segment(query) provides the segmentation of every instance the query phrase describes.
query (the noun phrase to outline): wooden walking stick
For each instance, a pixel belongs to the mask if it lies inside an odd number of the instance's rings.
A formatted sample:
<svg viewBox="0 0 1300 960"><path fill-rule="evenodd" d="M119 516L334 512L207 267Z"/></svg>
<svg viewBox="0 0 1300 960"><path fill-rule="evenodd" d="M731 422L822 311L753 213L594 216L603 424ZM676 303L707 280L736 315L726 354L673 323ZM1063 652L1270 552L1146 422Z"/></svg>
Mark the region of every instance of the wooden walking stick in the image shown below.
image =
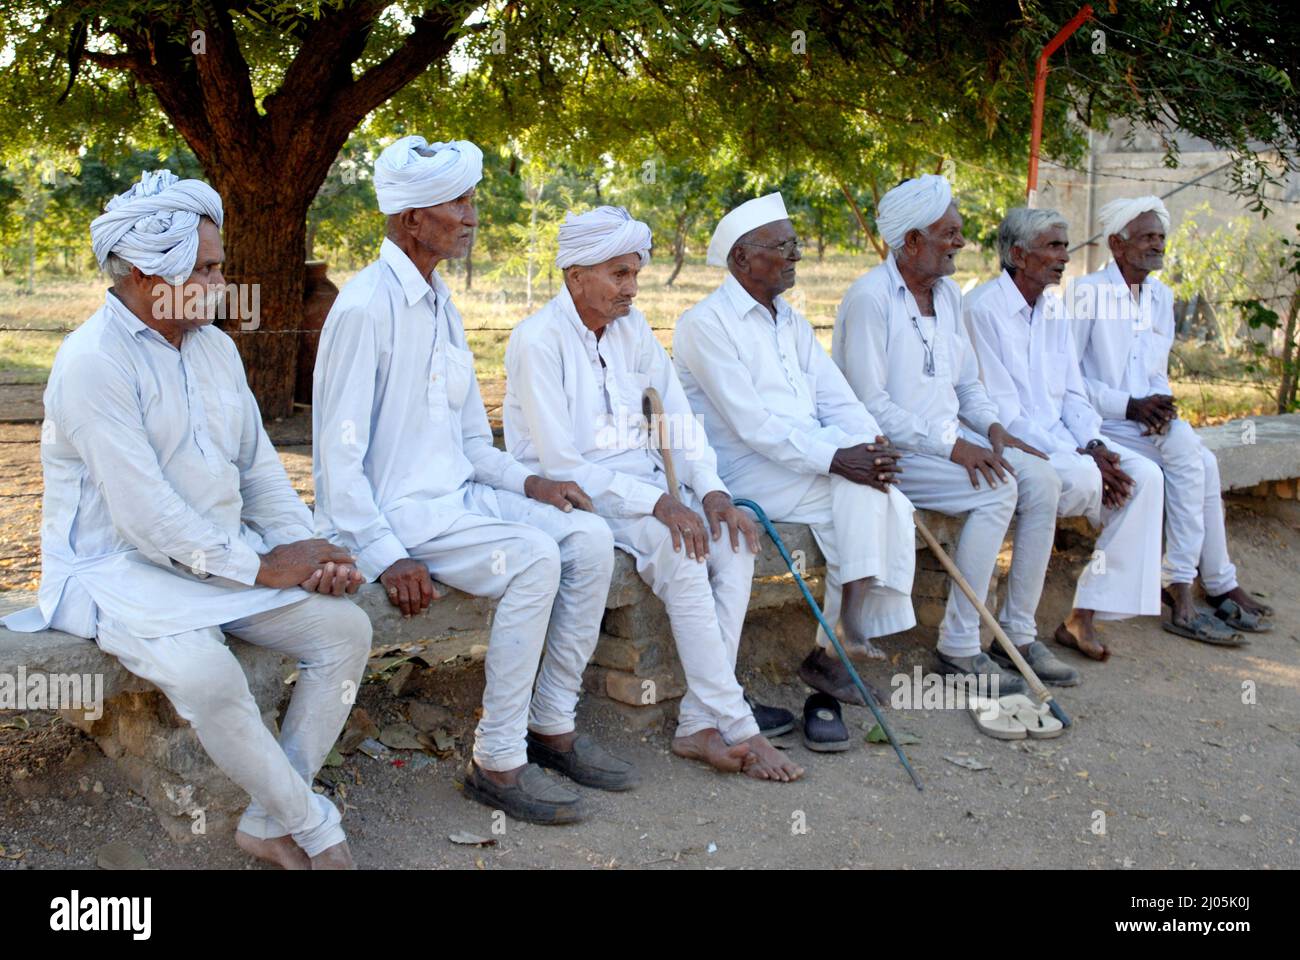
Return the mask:
<svg viewBox="0 0 1300 960"><path fill-rule="evenodd" d="M673 500L679 500L677 478L669 442L668 427L664 418L664 409L660 395L654 387L647 387L643 393L642 404L643 414L647 419L654 446L661 453L668 485L668 493Z"/></svg>

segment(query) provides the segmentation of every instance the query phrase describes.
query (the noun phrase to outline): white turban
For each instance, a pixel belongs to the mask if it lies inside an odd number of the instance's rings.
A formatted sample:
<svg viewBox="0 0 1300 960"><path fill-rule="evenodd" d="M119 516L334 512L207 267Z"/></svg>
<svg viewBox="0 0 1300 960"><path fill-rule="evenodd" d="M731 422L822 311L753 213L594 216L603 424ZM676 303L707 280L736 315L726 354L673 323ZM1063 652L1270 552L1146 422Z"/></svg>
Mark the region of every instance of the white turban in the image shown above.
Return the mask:
<svg viewBox="0 0 1300 960"><path fill-rule="evenodd" d="M726 267L729 254L736 241L751 231L772 222L789 219L781 194L775 192L770 194L747 201L729 212L718 223L708 248L706 260L707 266Z"/></svg>
<svg viewBox="0 0 1300 960"><path fill-rule="evenodd" d="M423 137L412 135L400 139L382 151L375 164L373 182L381 212L387 215L398 213L405 209L432 206L459 198L478 183L482 176L482 151L470 141L437 142L430 145Z"/></svg>
<svg viewBox="0 0 1300 960"><path fill-rule="evenodd" d="M924 229L942 218L952 202L952 188L944 176L928 174L905 181L889 191L879 200L876 222L880 235L892 251L902 248L907 233L914 229Z"/></svg>
<svg viewBox="0 0 1300 960"><path fill-rule="evenodd" d="M93 252L102 269L112 253L139 268L145 275L160 276L179 283L193 272L197 258L199 221L201 216L209 217L219 228L223 222L222 202L216 191L203 181L192 179L181 180L169 170L143 172L140 180L127 191L109 200L103 214L93 220L90 226Z"/></svg>
<svg viewBox="0 0 1300 960"><path fill-rule="evenodd" d="M587 266L602 263L613 258L634 252L639 254L642 267L650 260L651 231L646 223L633 219L625 208L605 205L581 214L568 213L559 228L556 266L562 269L575 265Z"/></svg>
<svg viewBox="0 0 1300 960"><path fill-rule="evenodd" d="M1147 212L1155 212L1160 220L1165 231L1170 228L1170 214L1160 198L1154 195L1132 198L1119 198L1104 205L1098 212L1104 238L1121 233L1131 221Z"/></svg>

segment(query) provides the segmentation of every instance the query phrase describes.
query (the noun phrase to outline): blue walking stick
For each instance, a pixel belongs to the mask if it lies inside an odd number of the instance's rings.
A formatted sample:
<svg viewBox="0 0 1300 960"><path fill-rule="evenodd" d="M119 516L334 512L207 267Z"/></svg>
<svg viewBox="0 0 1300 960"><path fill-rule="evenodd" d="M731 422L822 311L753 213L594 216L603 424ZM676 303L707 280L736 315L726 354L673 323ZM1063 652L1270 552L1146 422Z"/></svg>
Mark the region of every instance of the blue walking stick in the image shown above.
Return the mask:
<svg viewBox="0 0 1300 960"><path fill-rule="evenodd" d="M734 499L734 504L752 511L777 548L822 629L831 640L838 655L848 671L853 682L869 707L918 791L923 789L922 783L912 767L881 712L871 692L861 679L834 632L827 623L822 611L795 565L782 539L763 509L754 501L746 499Z"/></svg>

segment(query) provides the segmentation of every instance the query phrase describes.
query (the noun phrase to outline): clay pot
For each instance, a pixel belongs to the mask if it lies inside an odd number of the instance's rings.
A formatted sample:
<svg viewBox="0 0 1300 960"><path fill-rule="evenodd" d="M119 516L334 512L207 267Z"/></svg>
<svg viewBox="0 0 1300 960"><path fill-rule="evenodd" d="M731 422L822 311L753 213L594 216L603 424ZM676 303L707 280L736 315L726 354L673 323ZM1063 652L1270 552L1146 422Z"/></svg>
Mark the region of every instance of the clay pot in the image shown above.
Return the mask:
<svg viewBox="0 0 1300 960"><path fill-rule="evenodd" d="M306 273L302 330L299 343L294 401L298 403L310 404L312 399L313 374L320 333L328 313L339 292L338 288L327 276L327 261L312 260L305 263Z"/></svg>

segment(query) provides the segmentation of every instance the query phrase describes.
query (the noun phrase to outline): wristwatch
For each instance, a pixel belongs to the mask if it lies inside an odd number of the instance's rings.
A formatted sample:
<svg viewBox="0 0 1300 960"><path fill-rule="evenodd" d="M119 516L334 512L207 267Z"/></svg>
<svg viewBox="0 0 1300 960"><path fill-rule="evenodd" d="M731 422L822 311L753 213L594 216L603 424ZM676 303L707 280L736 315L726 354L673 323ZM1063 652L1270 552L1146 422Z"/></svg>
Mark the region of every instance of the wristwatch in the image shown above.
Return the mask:
<svg viewBox="0 0 1300 960"><path fill-rule="evenodd" d="M1085 450L1091 451L1099 447L1103 447L1105 444L1103 440L1099 439L1091 439L1085 446Z"/></svg>

